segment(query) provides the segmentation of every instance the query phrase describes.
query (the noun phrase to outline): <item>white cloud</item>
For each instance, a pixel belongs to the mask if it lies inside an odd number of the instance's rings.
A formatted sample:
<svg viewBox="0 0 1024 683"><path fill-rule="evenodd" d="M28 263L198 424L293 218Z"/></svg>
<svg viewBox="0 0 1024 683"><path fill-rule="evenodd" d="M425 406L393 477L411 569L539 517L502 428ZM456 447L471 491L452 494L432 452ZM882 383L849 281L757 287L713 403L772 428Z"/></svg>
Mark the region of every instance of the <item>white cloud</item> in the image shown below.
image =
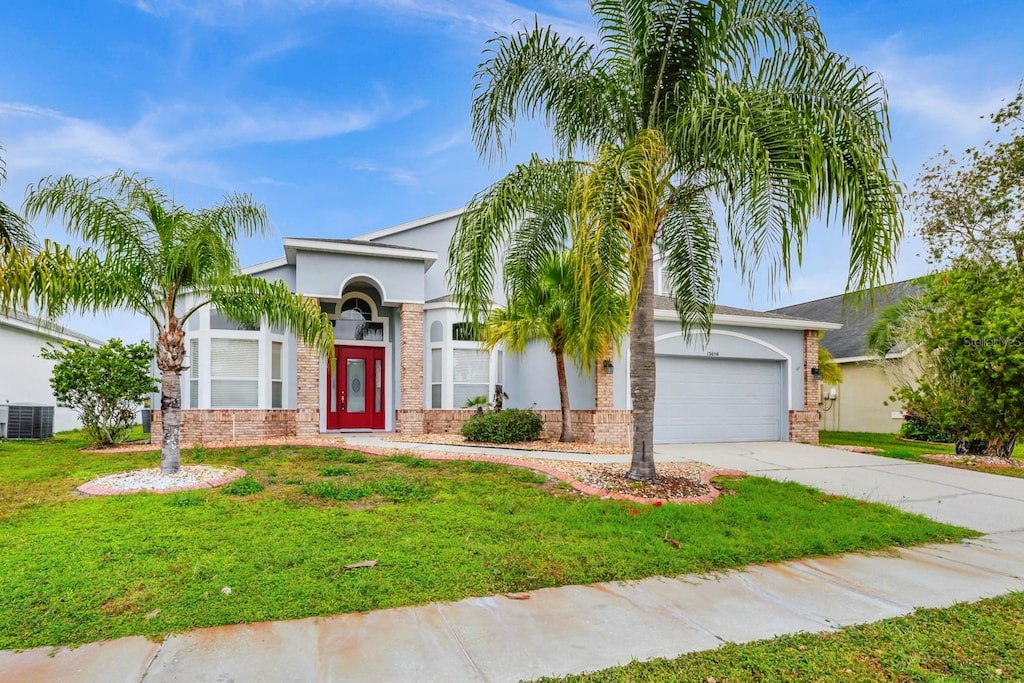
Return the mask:
<svg viewBox="0 0 1024 683"><path fill-rule="evenodd" d="M276 106L266 104L249 107L230 102L218 106L185 102L149 105L143 115L128 126L79 118L50 109L16 102L0 102L0 127L4 130L7 159L21 171L69 172L81 175L101 174L120 168L165 174L215 186L227 185L217 164L208 160L208 152L243 147L250 144L304 141L329 138L371 129L384 122L401 118L424 105L418 101L396 104L381 90L370 104L328 109L294 102Z"/></svg>
<svg viewBox="0 0 1024 683"><path fill-rule="evenodd" d="M546 14L506 0L136 0L132 4L141 11L160 17L181 16L200 23L218 25L236 22L240 17L251 18L257 14L270 14L321 11L343 8L358 8L435 21L457 27L460 33L507 31L520 22L532 23L534 16L538 16L542 24L552 24L569 34L592 35L595 29L587 21L588 12L581 12L582 4L575 1L554 3L558 15Z"/></svg>
<svg viewBox="0 0 1024 683"><path fill-rule="evenodd" d="M414 172L408 169L395 166L383 165L367 161L359 161L352 164L352 170L383 175L397 184L414 189L420 187L420 181Z"/></svg>
<svg viewBox="0 0 1024 683"><path fill-rule="evenodd" d="M437 155L466 143L469 139L468 133L462 130L458 130L447 135L439 137L427 142L424 146L417 151L419 155L428 157Z"/></svg>
<svg viewBox="0 0 1024 683"><path fill-rule="evenodd" d="M981 79L965 80L963 75L964 65L957 65L958 59L950 55L924 54L910 54L904 46L902 38L897 34L870 48L863 61L882 75L888 91L890 110L908 115L939 129L943 140L950 143L971 142L988 134L992 130L986 116L998 109L1001 102L1015 92L1016 82L994 87L984 85Z"/></svg>

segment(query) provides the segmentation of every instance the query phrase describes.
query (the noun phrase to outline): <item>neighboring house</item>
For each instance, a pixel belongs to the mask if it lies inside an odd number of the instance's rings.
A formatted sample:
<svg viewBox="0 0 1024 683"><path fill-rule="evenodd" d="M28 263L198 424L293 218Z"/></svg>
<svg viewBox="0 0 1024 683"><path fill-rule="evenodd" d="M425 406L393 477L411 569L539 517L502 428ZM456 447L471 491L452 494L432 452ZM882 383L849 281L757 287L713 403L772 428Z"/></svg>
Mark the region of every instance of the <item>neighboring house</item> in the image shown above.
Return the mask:
<svg viewBox="0 0 1024 683"><path fill-rule="evenodd" d="M244 269L255 276L285 282L294 291L317 299L335 324L337 366L333 369L292 336L274 329L244 330L209 309L200 311L186 325L190 369L183 374L183 443L194 443L209 439L249 439L366 430L412 434L456 431L472 411L463 409L467 400L479 396L493 397L498 386L506 393L505 407L535 408L544 416L546 434L557 435L560 418L554 359L543 343L532 344L521 357L497 349L489 353L478 343L450 296L446 281L448 246L462 210L455 210L350 239L284 238L284 258ZM720 307L710 337L699 332L683 337L671 299L658 296L656 318L658 364L655 442L817 440L817 384L810 371L816 365L818 332L839 326L775 314ZM620 353L585 374L569 367L569 388L578 438L598 443L626 445L631 439L627 340ZM500 284L492 296L500 304L505 300ZM154 422L154 440L161 437L158 413Z"/></svg>
<svg viewBox="0 0 1024 683"><path fill-rule="evenodd" d="M15 313L0 316L0 405L22 403L30 403L57 406L50 385L50 380L55 361L43 359L39 351L48 344L59 346L63 341L99 346L102 342L31 316ZM56 407L54 413L54 432L78 429L81 425L74 410L63 407Z"/></svg>
<svg viewBox="0 0 1024 683"><path fill-rule="evenodd" d="M887 359L894 362L888 371L868 352L867 335L881 310L919 292L920 288L912 279L879 287L875 290L873 306L869 292L859 292L863 296L839 295L775 309L777 313L843 324L840 329L828 331L821 339L821 343L839 363L843 374L843 381L838 387L822 387L821 429L830 431L897 432L903 423L903 405L889 400L893 393L893 373L898 373L904 364L908 372L914 371L913 360L905 351L888 354Z"/></svg>

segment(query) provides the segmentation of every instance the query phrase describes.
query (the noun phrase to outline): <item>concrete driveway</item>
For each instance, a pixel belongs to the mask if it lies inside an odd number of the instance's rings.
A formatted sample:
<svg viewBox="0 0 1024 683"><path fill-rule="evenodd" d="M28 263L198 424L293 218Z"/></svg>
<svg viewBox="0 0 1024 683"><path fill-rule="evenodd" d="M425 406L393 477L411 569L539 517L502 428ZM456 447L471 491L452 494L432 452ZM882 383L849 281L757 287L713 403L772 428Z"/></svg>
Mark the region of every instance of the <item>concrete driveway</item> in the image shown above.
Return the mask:
<svg viewBox="0 0 1024 683"><path fill-rule="evenodd" d="M987 533L997 533L1024 530L1024 480L954 468L844 451L837 449L784 442L759 442L755 443L691 444L658 445L655 450L656 461L678 461L695 460L776 480L798 482L831 493L868 501L885 503L943 522L963 526Z"/></svg>

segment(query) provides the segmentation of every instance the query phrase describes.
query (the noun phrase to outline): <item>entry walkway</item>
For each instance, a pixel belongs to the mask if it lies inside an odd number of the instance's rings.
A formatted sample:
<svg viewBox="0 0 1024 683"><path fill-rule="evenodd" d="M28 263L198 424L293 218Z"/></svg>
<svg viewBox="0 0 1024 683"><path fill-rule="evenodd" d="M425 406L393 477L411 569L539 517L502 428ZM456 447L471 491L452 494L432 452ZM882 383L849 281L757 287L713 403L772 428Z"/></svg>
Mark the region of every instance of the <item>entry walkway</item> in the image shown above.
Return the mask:
<svg viewBox="0 0 1024 683"><path fill-rule="evenodd" d="M635 582L543 589L524 595L472 598L456 602L301 620L200 629L152 643L142 638L126 638L70 650L41 648L20 653L0 652L0 679L19 681L300 681L511 681L599 669L637 659L664 657L801 631L819 631L906 614L917 607L939 607L1024 589L1024 480L791 444L723 444L658 447L661 460L698 460L777 479L799 481L839 494L896 504L942 521L958 523L990 532L985 537L956 544L923 546L880 555L857 554L752 567L711 576L657 577Z"/></svg>

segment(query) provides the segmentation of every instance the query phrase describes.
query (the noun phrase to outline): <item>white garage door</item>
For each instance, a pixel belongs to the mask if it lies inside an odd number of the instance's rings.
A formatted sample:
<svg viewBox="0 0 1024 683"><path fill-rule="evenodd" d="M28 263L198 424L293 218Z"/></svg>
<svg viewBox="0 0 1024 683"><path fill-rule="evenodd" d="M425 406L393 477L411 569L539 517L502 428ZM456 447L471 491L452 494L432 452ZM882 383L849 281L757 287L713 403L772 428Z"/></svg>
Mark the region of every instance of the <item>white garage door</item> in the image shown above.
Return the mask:
<svg viewBox="0 0 1024 683"><path fill-rule="evenodd" d="M784 413L782 379L782 362L776 361L683 357L662 355L657 357L657 375L654 429L655 443L684 443L780 440Z"/></svg>

